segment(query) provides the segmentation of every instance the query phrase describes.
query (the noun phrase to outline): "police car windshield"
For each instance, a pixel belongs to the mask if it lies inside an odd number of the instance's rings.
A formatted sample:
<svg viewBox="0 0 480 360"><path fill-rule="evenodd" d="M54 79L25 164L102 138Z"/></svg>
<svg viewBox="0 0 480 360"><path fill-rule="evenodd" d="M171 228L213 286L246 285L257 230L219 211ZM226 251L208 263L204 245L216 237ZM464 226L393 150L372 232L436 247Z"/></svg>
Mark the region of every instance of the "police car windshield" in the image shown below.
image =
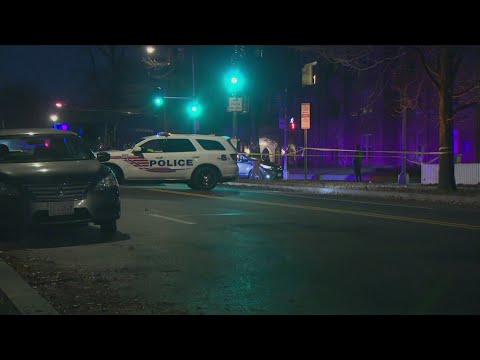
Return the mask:
<svg viewBox="0 0 480 360"><path fill-rule="evenodd" d="M17 135L0 136L0 163L35 162L63 161L82 160L88 160L95 159L94 155L78 136L70 134L64 134L28 135L23 134Z"/></svg>

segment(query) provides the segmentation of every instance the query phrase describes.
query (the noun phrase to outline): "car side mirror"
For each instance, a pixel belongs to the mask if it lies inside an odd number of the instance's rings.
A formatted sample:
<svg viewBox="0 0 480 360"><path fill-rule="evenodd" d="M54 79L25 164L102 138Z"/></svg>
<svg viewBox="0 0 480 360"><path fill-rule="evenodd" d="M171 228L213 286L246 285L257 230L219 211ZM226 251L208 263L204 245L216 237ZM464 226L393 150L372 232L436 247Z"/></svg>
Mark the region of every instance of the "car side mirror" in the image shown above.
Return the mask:
<svg viewBox="0 0 480 360"><path fill-rule="evenodd" d="M111 157L109 153L105 152L98 152L97 155L97 160L101 162L105 162L110 160Z"/></svg>
<svg viewBox="0 0 480 360"><path fill-rule="evenodd" d="M141 155L142 154L142 150L140 146L135 146L133 149L133 154L139 156L137 155Z"/></svg>

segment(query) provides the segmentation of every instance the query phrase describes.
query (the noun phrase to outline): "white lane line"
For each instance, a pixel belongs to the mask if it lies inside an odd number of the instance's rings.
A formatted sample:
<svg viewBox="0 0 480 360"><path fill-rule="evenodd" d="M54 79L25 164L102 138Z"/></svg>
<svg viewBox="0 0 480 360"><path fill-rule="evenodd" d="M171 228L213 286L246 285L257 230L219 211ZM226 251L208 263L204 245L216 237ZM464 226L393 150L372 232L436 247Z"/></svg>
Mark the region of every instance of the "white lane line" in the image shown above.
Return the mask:
<svg viewBox="0 0 480 360"><path fill-rule="evenodd" d="M188 217L205 216L238 216L247 215L245 216L252 215L256 215L256 213L213 213L209 214L197 214L179 215L180 216Z"/></svg>
<svg viewBox="0 0 480 360"><path fill-rule="evenodd" d="M315 199L331 201L347 202L356 203L360 203L376 205L380 205L396 207L415 208L420 209L424 209L433 210L433 208L429 207L425 207L405 205L385 203L375 202L371 202L354 200L338 199L334 199L317 196L308 196L296 195L286 194L270 191L265 191L265 193L270 193L276 195L290 197L294 197L311 199Z"/></svg>
<svg viewBox="0 0 480 360"><path fill-rule="evenodd" d="M169 217L156 214L149 214L150 216L159 218L172 221L178 222L191 225L195 225L196 223L186 221Z"/></svg>

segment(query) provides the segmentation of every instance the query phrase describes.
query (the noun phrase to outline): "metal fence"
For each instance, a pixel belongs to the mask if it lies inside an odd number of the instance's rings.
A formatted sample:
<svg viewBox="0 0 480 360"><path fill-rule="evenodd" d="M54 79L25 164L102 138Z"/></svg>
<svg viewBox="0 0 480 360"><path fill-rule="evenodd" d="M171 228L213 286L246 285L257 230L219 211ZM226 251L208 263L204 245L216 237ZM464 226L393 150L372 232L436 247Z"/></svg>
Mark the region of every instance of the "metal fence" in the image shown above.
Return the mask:
<svg viewBox="0 0 480 360"><path fill-rule="evenodd" d="M480 163L476 163L462 164L454 164L455 180L457 184L466 185L476 185L480 184ZM439 164L421 164L421 184L438 184L439 180Z"/></svg>

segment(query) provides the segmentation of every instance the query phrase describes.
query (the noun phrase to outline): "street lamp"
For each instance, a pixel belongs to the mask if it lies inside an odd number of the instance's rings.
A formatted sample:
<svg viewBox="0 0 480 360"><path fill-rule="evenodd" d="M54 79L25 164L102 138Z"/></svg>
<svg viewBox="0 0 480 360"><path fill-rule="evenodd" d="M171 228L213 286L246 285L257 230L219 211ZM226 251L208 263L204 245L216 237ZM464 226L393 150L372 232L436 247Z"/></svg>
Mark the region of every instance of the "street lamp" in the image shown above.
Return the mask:
<svg viewBox="0 0 480 360"><path fill-rule="evenodd" d="M56 102L55 105L57 108L62 108L63 107L63 103L59 102Z"/></svg>
<svg viewBox="0 0 480 360"><path fill-rule="evenodd" d="M152 46L148 46L147 45L146 50L148 54L153 54L155 52L155 48Z"/></svg>
<svg viewBox="0 0 480 360"><path fill-rule="evenodd" d="M51 120L53 124L52 127L55 128L55 122L58 121L58 115L54 114L53 114L51 115L50 116L50 120Z"/></svg>

